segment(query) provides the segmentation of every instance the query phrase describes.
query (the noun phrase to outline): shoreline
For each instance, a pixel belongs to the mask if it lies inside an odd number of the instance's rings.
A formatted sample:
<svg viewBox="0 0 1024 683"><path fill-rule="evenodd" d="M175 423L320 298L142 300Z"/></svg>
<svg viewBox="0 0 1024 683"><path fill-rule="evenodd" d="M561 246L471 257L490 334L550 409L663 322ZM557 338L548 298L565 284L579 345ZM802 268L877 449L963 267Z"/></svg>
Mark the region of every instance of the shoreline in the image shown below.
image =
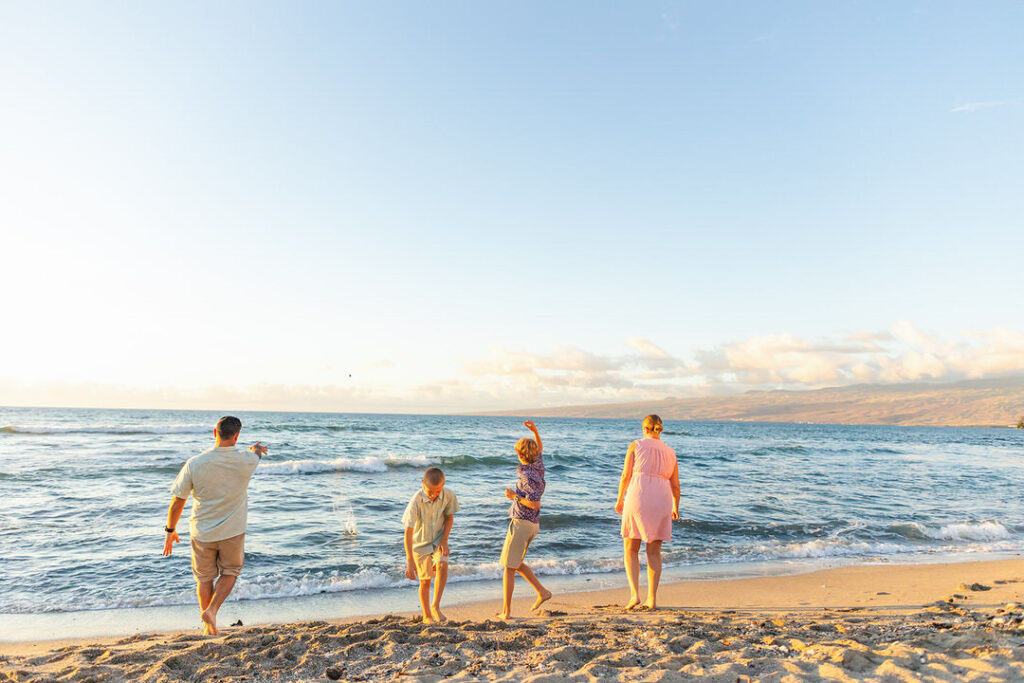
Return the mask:
<svg viewBox="0 0 1024 683"><path fill-rule="evenodd" d="M657 612L625 612L621 607L627 595L626 587L556 594L543 608L544 616L527 616L534 595L525 581L517 581L511 624L489 621L500 606L498 598L444 607L449 623L425 626L412 620L413 610L393 615L223 628L219 638L199 637L198 629L136 635L0 643L0 680L39 680L74 666L93 675L105 672L106 680L186 680L173 677L180 653L195 650L196 664L218 647L231 651L233 643L271 641L285 648L318 639L338 646L315 661L303 656L274 663L273 670L295 670L281 680L305 680L318 666L321 679L327 666L350 666L341 681L400 669L408 675L423 669L413 680L501 680L503 661L525 681L539 670L594 666L595 659L621 658L621 647L586 647L583 655L563 658L574 637L583 634L590 640L658 633L652 652L663 654L661 668L711 672L707 665L726 668L732 678L763 675L752 662L781 667L798 654L790 673L811 675L809 651L840 647L844 650L829 666L846 667L846 677L859 678L869 673L864 663L907 669L921 656L932 661L961 641L979 652L941 664L949 674L920 680L952 680L960 677L951 666L970 672L977 658L977 673L1002 671L1010 677L1024 678L1022 627L1010 619L1012 631L986 616L1024 600L1024 558L933 564L854 565L789 575L705 581L676 581L661 585ZM406 647L413 639L445 632L445 657L460 658L458 643L475 642L486 655L506 654L477 672L479 678L459 678L469 659L457 668L420 655L421 648ZM383 638L389 632L390 648L374 648L361 653L357 662L340 654L370 634ZM742 631L754 628L785 633L759 636L738 649L731 645ZM217 674L228 680L243 676L244 663L232 669L217 659ZM259 669L268 655L255 650L240 657ZM680 632L695 630L710 637L685 636L686 648L670 645ZM545 649L539 630L557 634L558 647ZM491 647L509 633L523 636L505 648ZM857 639L842 631L868 629ZM539 656L528 662L516 658L530 652ZM996 667L991 662L998 651L1006 655ZM550 680L572 680L566 670ZM610 664L617 676L624 673L624 666ZM895 634L902 645L882 641ZM16 670L26 675L12 679L5 676ZM1018 604L1006 614L1024 614ZM135 666L147 663L151 677ZM698 640L716 645L697 648ZM774 638L784 645L760 642Z"/></svg>
<svg viewBox="0 0 1024 683"><path fill-rule="evenodd" d="M147 634L186 634L199 627L195 603L191 600L185 603L119 607L76 611L5 614L0 627L0 651L20 643L79 642ZM247 625L270 626L299 621L321 620L339 623L398 614L415 615L418 604L415 581L401 585L287 596L229 599L221 613ZM855 558L837 557L763 560L754 562L667 565L663 570L662 589L678 584L712 585L751 579L797 577L818 572L857 567L873 567L975 564L981 562L1011 561L1023 556L1019 551L969 553L919 554ZM557 595L593 594L626 589L626 579L620 566L612 570L588 573L546 574L538 571L539 578ZM501 590L501 578L497 576L489 578L474 577L464 581L457 576L450 578L443 601L451 609L463 609L478 604L491 603ZM365 607L372 600L373 608Z"/></svg>

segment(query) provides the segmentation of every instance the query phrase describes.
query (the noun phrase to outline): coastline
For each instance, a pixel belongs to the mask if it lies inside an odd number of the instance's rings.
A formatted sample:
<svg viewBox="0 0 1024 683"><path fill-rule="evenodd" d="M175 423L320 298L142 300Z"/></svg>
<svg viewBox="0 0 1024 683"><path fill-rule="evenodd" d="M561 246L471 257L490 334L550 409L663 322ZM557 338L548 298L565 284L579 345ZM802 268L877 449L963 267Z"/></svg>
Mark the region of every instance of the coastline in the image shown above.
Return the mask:
<svg viewBox="0 0 1024 683"><path fill-rule="evenodd" d="M630 677L654 668L669 677L708 674L759 678L777 670L798 677L820 677L824 666L841 679L908 674L910 679L947 680L984 676L1024 677L1024 646L1014 614L1023 614L1019 605L1009 608L1010 618L987 619L999 609L1024 600L1024 558L932 564L884 564L847 566L791 575L664 583L659 592L659 611L628 613L621 609L627 593L624 583L618 588L556 594L544 607L545 616L526 616L533 594L523 580L518 582L512 623L488 621L501 605L497 598L446 607L448 624L425 626L411 620L414 611L377 618L356 617L271 625L225 627L218 638L203 638L195 630L112 637L0 643L0 680L44 680L69 674L101 676L95 680L185 680L199 672L231 681L264 670L282 680L322 679L330 666L341 680L394 676L400 671L414 680L503 680L537 680L648 680ZM469 650L480 649L478 667L473 670ZM230 602L221 615L228 624ZM308 646L319 642L315 655Z"/></svg>

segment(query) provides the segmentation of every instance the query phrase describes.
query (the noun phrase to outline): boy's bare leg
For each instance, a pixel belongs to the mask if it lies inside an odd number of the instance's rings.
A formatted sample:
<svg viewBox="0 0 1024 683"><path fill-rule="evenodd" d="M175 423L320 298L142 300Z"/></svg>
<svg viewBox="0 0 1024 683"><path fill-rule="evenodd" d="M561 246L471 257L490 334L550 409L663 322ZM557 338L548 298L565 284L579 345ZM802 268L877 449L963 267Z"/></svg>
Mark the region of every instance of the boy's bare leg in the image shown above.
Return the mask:
<svg viewBox="0 0 1024 683"><path fill-rule="evenodd" d="M521 574L534 589L538 595L537 599L530 610L531 612L536 610L546 601L552 597L552 593L545 588L530 568L526 563L522 563L517 571Z"/></svg>
<svg viewBox="0 0 1024 683"><path fill-rule="evenodd" d="M435 620L430 608L430 591L431 579L420 580L419 587L419 597L423 614L423 623L427 624L434 623Z"/></svg>
<svg viewBox="0 0 1024 683"><path fill-rule="evenodd" d="M646 546L648 586L648 597L645 605L651 609L656 609L656 595L659 585L662 568L662 562L661 551L662 541L649 541Z"/></svg>
<svg viewBox="0 0 1024 683"><path fill-rule="evenodd" d="M201 613L205 611L209 606L214 593L214 581L197 581L197 594L199 606ZM203 620L203 635L211 635L208 624Z"/></svg>
<svg viewBox="0 0 1024 683"><path fill-rule="evenodd" d="M630 611L640 603L638 595L639 567L639 561L638 554L641 543L640 539L636 539L624 538L624 563L630 590L630 599L625 608Z"/></svg>
<svg viewBox="0 0 1024 683"><path fill-rule="evenodd" d="M431 609L434 619L440 623L447 620L443 613L441 612L439 607L448 576L448 562L440 562L436 564L434 595L433 601Z"/></svg>
<svg viewBox="0 0 1024 683"><path fill-rule="evenodd" d="M505 567L503 573L503 607L501 612L496 616L501 620L508 620L511 616L511 599L514 591L515 577L517 570Z"/></svg>
<svg viewBox="0 0 1024 683"><path fill-rule="evenodd" d="M207 608L202 612L201 617L209 632L208 635L219 635L216 624L216 618L219 609L230 593L236 581L237 577L232 575L222 575L216 582L213 595Z"/></svg>

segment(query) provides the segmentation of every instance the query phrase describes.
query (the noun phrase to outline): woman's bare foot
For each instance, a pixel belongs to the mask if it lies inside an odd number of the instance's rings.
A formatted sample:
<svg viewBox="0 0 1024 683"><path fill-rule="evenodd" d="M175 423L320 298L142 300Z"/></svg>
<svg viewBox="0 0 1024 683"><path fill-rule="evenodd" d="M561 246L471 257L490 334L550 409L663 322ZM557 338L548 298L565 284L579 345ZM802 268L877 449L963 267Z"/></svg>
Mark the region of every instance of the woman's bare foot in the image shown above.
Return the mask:
<svg viewBox="0 0 1024 683"><path fill-rule="evenodd" d="M545 590L538 595L537 599L533 605L530 610L532 612L537 610L541 605L552 597L552 592Z"/></svg>
<svg viewBox="0 0 1024 683"><path fill-rule="evenodd" d="M652 610L656 610L657 608L656 604L655 602L651 600L646 600L643 606L645 609Z"/></svg>
<svg viewBox="0 0 1024 683"><path fill-rule="evenodd" d="M435 623L435 620L432 615L430 615L424 614L422 618L422 623L425 624L431 624Z"/></svg>
<svg viewBox="0 0 1024 683"><path fill-rule="evenodd" d="M630 611L637 607L640 603L639 598L635 597L632 597L625 607L625 610Z"/></svg>
<svg viewBox="0 0 1024 683"><path fill-rule="evenodd" d="M216 625L216 621L217 611L211 611L209 608L201 613L201 618L204 623L204 634L207 635L215 636L219 635Z"/></svg>
<svg viewBox="0 0 1024 683"><path fill-rule="evenodd" d="M496 618L501 621L507 621L511 619L511 614L503 611L495 614Z"/></svg>
<svg viewBox="0 0 1024 683"><path fill-rule="evenodd" d="M434 622L435 621L441 623L447 621L447 617L441 612L438 605L433 605L431 609Z"/></svg>

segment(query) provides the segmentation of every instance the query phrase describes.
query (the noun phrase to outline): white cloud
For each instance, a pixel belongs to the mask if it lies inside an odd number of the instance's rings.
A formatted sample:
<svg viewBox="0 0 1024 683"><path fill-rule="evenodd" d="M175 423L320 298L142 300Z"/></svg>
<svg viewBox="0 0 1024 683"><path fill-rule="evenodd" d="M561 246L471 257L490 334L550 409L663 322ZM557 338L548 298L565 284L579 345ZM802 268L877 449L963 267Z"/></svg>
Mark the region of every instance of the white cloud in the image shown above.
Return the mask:
<svg viewBox="0 0 1024 683"><path fill-rule="evenodd" d="M627 338L621 353L603 354L572 346L559 346L545 352L496 348L486 357L466 362L462 372L416 384L387 384L378 377L373 383L346 379L344 384L263 384L232 386L140 388L114 384L57 382L31 383L0 379L0 405L185 408L227 410L286 410L380 412L431 412L476 411L654 399L744 391L753 389L814 388L860 383L887 383L973 379L1024 372L1024 333L1006 328L962 332L956 339L944 339L899 320L886 331L846 331L830 337L808 339L785 333L752 337L690 352L685 359L645 338Z"/></svg>
<svg viewBox="0 0 1024 683"><path fill-rule="evenodd" d="M1018 99L1012 99L1010 100L1003 100L985 101L971 102L956 106L950 109L950 112L957 113L972 112L999 107L1024 103L1024 100Z"/></svg>

